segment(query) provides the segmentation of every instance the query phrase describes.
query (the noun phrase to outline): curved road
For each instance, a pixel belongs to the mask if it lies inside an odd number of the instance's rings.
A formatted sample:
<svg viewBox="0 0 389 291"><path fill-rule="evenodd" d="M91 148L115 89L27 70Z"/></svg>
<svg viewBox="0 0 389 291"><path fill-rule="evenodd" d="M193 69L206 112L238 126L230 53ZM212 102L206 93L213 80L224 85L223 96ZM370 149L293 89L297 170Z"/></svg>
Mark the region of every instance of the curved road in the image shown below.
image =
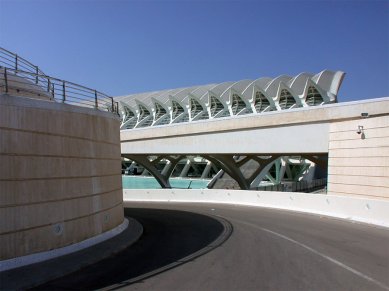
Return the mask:
<svg viewBox="0 0 389 291"><path fill-rule="evenodd" d="M389 290L389 229L381 228L313 215L263 208L210 204L126 203L126 214L142 223L144 227L144 234L138 242L128 249L104 261L38 287L37 289L56 290L101 289L110 290L122 289L133 290Z"/></svg>

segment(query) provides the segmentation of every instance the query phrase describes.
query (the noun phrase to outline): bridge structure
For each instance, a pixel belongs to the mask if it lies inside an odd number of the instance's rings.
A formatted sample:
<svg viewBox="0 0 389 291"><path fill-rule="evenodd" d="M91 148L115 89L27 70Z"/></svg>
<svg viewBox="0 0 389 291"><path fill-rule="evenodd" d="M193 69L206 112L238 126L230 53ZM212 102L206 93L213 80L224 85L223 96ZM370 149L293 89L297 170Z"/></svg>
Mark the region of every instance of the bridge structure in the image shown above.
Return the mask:
<svg viewBox="0 0 389 291"><path fill-rule="evenodd" d="M116 97L120 107L122 123L121 128L124 141L122 155L132 161L131 168L136 163L146 167L146 174L151 173L164 188L170 188L169 177L178 170L180 177L185 177L192 166L197 176L203 178L213 178L207 187L214 187L222 176L232 177L240 189L251 189L259 186L264 179L273 186L285 181L312 180L317 174L317 165L325 168L325 163L323 158L326 154L325 143L325 126L312 126L304 122L304 118L296 117L302 124L288 128L273 125L289 125L289 115L280 115L279 112L293 112L297 109L303 109L303 115L307 112L305 109L336 103L338 91L344 76L344 72L325 70L317 74L302 73L294 77L283 75L276 78L261 78L254 80L243 80L236 82L228 82ZM151 139L159 137L163 134L165 138L146 145L150 155L146 155L135 148L125 146L130 142L138 141L139 132L145 133L140 139ZM300 146L295 147L296 142L307 143L303 152ZM199 174L199 163L206 164ZM289 149L282 147L287 140ZM176 134L179 139L171 138ZM274 141L273 135L278 137Z"/></svg>
<svg viewBox="0 0 389 291"><path fill-rule="evenodd" d="M319 157L326 156L328 152L328 123L316 124L318 110L298 110L285 113L272 113L261 116L248 115L237 118L223 119L193 123L186 123L160 127L151 127L138 130L121 130L121 149L122 155L144 166L158 181L162 187L170 188L169 178L176 164L181 160L189 156L200 156L211 162L224 171L236 181L242 189L250 189L250 185L262 174L269 170L269 166L282 156L301 156L319 164L323 161ZM156 164L162 159L166 159L170 162L164 171L159 171ZM250 172L245 172L240 169L251 161L257 164L256 168ZM307 114L311 116L311 120L307 118ZM284 122L282 126L277 123Z"/></svg>
<svg viewBox="0 0 389 291"><path fill-rule="evenodd" d="M378 210L389 197L389 97L349 102L337 103L339 89L344 77L344 72L325 70L317 74L302 73L294 77L282 75L276 78L263 78L159 91L115 97L119 104L121 119L121 155L146 169L142 172L154 176L162 188L172 188L168 180L173 176L186 177L189 168L203 164L202 173L196 173L198 178L211 178L206 190L183 192L179 189L157 190L148 189L141 193L125 189L125 199L137 201L155 201L245 203L252 205L271 206L291 208L290 201L305 201L296 210L312 209L319 203L318 213L339 213L340 217L364 217L363 221L377 221L382 219L365 219L365 210L376 209L368 213L382 213ZM307 191L303 185L315 186L318 181L328 195L314 196L320 200L312 203L313 195L294 197L290 192ZM356 198L355 215L350 213L350 199L343 204L332 201L344 196ZM269 190L289 192L287 197L278 193L265 194L260 191ZM246 191L229 192L230 189L255 190L260 192ZM281 201L274 202L275 197L283 197ZM259 201L266 196L269 203ZM334 205L340 208L334 211Z"/></svg>
<svg viewBox="0 0 389 291"><path fill-rule="evenodd" d="M327 104L321 106L293 108L288 110L265 112L258 114L252 114L191 122L131 129L132 130L121 130L121 151L122 155L142 165L156 178L163 188L170 188L169 177L178 161L188 156L200 156L215 164L239 184L240 188L245 190L254 188L268 173L270 166L282 157L299 157L325 169L329 169L328 162L328 157L334 161L340 158L338 149L330 145L335 142L331 136L341 136L341 133L333 133L338 123L347 122L355 123L354 127L343 133L349 140L355 139L355 147L365 147L362 143L369 143L363 139L368 135L357 131L367 119L372 120L377 117L383 118L385 124L388 120L388 114L389 102L388 98L382 98L355 102ZM164 158L170 161L168 170L161 171L156 165ZM342 151L345 159L353 152L351 148L348 154L346 149ZM248 170L243 167L249 163L256 164ZM333 152L336 156L330 156Z"/></svg>

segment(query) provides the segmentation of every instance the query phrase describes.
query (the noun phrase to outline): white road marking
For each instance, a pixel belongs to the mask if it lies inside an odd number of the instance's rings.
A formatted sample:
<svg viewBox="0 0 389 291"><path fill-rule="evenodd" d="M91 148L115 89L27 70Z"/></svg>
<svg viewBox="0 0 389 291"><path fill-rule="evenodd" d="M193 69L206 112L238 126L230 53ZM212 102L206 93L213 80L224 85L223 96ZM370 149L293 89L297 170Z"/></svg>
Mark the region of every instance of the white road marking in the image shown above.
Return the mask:
<svg viewBox="0 0 389 291"><path fill-rule="evenodd" d="M354 274L371 282L386 290L389 290L389 287L382 283L356 270L351 267L346 265L341 262L322 253L302 243L295 240L284 235L265 228L263 228L254 224L247 222L235 219L232 219L228 218L231 221L235 221L239 223L247 225L269 233L286 240L291 242L310 251L315 254L320 256L325 259L351 272ZM224 217L222 217L226 219L228 219Z"/></svg>

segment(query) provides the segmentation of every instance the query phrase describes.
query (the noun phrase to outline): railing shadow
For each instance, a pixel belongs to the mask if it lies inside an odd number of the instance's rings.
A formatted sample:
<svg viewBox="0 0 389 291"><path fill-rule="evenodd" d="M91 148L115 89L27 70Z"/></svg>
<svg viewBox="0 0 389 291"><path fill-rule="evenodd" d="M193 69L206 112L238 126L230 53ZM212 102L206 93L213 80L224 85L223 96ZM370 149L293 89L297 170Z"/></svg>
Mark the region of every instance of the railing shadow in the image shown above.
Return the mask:
<svg viewBox="0 0 389 291"><path fill-rule="evenodd" d="M192 260L216 248L229 238L232 232L232 225L225 220L195 213L174 210L131 208L125 208L125 215L134 218L143 225L144 232L140 240L130 247L119 253L94 265L85 268L66 276L37 287L35 290L96 289L115 290L142 280L176 267Z"/></svg>

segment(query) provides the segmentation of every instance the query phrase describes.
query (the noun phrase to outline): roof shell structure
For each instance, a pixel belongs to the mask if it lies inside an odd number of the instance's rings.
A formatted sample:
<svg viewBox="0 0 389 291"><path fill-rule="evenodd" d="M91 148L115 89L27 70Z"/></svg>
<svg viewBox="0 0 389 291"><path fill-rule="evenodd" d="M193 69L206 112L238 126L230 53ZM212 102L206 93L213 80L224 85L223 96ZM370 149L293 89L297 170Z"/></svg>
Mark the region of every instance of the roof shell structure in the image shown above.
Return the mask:
<svg viewBox="0 0 389 291"><path fill-rule="evenodd" d="M120 112L122 121L121 129L129 129L150 126L154 126L174 123L187 122L204 119L210 119L247 114L260 114L267 111L284 110L300 107L316 106L336 102L338 91L344 77L345 73L341 71L333 71L325 70L317 74L302 73L294 77L284 75L274 78L261 78L254 80L243 80L235 82L226 82L218 84L211 84L135 94L115 97L114 99L119 102Z"/></svg>

